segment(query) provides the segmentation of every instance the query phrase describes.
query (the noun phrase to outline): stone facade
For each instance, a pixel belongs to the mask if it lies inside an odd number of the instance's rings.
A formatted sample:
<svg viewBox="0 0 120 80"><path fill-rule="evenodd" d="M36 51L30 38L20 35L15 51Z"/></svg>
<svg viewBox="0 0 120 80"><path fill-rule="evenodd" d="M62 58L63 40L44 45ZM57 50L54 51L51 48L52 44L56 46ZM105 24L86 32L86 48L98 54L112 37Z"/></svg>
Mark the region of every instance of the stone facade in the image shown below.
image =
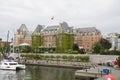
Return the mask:
<svg viewBox="0 0 120 80"><path fill-rule="evenodd" d="M76 41L74 41L78 44L79 48L81 48L85 49L86 52L91 51L95 42L99 42L101 39L102 38L101 33L99 30L94 27L90 27L86 28L80 28L76 29Z"/></svg>
<svg viewBox="0 0 120 80"><path fill-rule="evenodd" d="M50 48L55 50L55 49L59 51L60 49L62 52L66 52L64 51L70 47L64 47L67 46L67 44L70 44L67 42L71 42L69 41L65 42L67 41L65 40L69 38L65 35L73 34L73 32L71 28L71 26L70 28L66 22L62 22L64 23L60 23L59 25L48 26L44 28L39 28L39 32L40 31L41 32L37 33L34 33L37 32L36 30L38 30L38 29L36 29L35 30L33 34L32 37L32 43L33 41L32 46L34 46L35 42L37 42L39 42L39 44L40 45L36 45L39 47L36 47L36 48L40 47L38 48L46 48L46 50L50 49ZM34 37L35 38L37 38L41 39L41 40L37 41L39 40L35 41ZM64 46L64 42L66 45ZM37 34L37 36L35 35ZM63 39L64 37L64 41ZM41 41L40 43L39 41ZM34 42L33 40L34 39ZM72 43L73 45L73 42Z"/></svg>
<svg viewBox="0 0 120 80"><path fill-rule="evenodd" d="M86 52L91 51L95 42L99 42L101 40L102 36L100 31L94 27L82 28L73 29L73 27L69 27L67 23L65 22L61 22L63 23L59 23L59 25L47 26L46 27L43 25L38 25L37 27L32 34L33 35L30 35L28 30L26 26L24 25L26 24L22 24L20 28L18 29L16 34L15 35L14 42L15 40L15 45L18 45L24 42L31 44L31 46L35 49L46 47L47 48L53 48L53 47L57 49L65 52L65 50L72 49L72 45L75 43L77 43L80 49L81 48L85 49ZM31 38L32 36L32 40Z"/></svg>
<svg viewBox="0 0 120 80"><path fill-rule="evenodd" d="M14 36L14 46L17 46L22 43L26 43L31 44L31 34L28 30L25 24L22 24L18 30L17 31L15 35Z"/></svg>

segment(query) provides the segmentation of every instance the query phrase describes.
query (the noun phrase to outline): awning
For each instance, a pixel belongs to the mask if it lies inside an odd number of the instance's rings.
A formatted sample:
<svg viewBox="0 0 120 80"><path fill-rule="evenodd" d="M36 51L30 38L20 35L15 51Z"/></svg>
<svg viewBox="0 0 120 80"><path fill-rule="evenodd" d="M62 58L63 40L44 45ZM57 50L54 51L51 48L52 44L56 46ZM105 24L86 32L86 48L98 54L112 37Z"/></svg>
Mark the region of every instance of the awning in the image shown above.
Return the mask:
<svg viewBox="0 0 120 80"><path fill-rule="evenodd" d="M18 46L30 46L30 44L26 43L22 43Z"/></svg>

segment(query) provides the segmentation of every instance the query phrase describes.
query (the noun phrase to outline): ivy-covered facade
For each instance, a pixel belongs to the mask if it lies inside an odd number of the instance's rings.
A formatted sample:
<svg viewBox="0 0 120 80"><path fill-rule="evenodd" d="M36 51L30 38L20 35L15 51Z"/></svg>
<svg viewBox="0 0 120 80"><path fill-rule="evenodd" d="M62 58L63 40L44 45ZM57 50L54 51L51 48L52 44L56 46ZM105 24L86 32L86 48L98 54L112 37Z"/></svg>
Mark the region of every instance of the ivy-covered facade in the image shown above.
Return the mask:
<svg viewBox="0 0 120 80"><path fill-rule="evenodd" d="M53 26L48 26L44 29L41 28L41 26L38 26L34 32L32 36L32 46L31 44L33 51L36 51L44 53L45 52L54 53L52 52L57 53L64 53L70 50L72 50L72 48L74 41L74 35L71 28L68 26L66 22L63 22L56 26L57 25Z"/></svg>
<svg viewBox="0 0 120 80"><path fill-rule="evenodd" d="M20 28L20 30L19 28L16 36L14 40L15 44L15 46L18 46L18 43L25 43L25 42L31 45L29 46L32 48L32 52L38 52L45 53L43 52L55 53L53 52L57 53L61 53L70 52L72 49L75 50L77 49L73 49L73 44L76 43L74 44L78 45L77 50L79 51L81 50L87 52L91 52L93 48L93 46L95 42L99 42L102 36L101 37L101 32L94 27L82 28L73 29L73 27L67 26L69 25L65 22L61 22L63 23L59 23L59 25L46 26L42 25L38 25L32 34L33 35L29 34L28 35L28 31L25 25L22 24ZM22 34L23 32L24 34L24 35Z"/></svg>
<svg viewBox="0 0 120 80"><path fill-rule="evenodd" d="M69 51L70 49L71 51L74 43L74 34L64 33L59 33L61 34L56 34L56 46L47 47L43 46L43 42L44 42L42 39L41 35L32 35L32 42L31 46L33 51L36 52L47 52L45 51L49 52L64 53Z"/></svg>
<svg viewBox="0 0 120 80"><path fill-rule="evenodd" d="M56 52L61 53L59 52L64 52L64 53L69 51L70 49L71 51L74 43L74 34L71 34L63 32L59 34L57 34L56 50Z"/></svg>
<svg viewBox="0 0 120 80"><path fill-rule="evenodd" d="M31 46L33 51L35 52L39 52L39 48L42 44L42 40L41 35L32 35L32 42Z"/></svg>

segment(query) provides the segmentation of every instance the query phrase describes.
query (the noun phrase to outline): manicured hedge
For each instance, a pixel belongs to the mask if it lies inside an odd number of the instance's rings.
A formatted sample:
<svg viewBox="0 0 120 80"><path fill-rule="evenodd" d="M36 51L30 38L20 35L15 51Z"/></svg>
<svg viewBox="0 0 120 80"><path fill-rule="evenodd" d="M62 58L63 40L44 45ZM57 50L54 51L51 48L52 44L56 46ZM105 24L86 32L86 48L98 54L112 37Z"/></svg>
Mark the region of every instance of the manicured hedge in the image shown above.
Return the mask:
<svg viewBox="0 0 120 80"><path fill-rule="evenodd" d="M52 61L53 57L55 59L56 57L56 60L61 60L61 59L70 61L83 62L88 62L89 60L89 56L81 56L67 55L62 55L64 56L56 55L58 56L51 55L47 55L33 54L21 54L21 57L26 58L39 60L42 59L51 59Z"/></svg>

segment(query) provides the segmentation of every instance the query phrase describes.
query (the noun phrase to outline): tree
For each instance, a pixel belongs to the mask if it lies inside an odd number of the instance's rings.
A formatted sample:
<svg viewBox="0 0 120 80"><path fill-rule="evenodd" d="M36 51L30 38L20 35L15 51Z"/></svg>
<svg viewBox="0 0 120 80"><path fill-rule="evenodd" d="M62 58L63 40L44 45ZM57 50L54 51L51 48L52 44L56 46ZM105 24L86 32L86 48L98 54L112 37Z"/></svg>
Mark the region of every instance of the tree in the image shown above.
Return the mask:
<svg viewBox="0 0 120 80"><path fill-rule="evenodd" d="M111 44L107 39L103 39L103 37L100 42L102 46L106 49L110 49L111 48Z"/></svg>
<svg viewBox="0 0 120 80"><path fill-rule="evenodd" d="M120 67L120 56L116 59L118 63L118 67Z"/></svg>
<svg viewBox="0 0 120 80"><path fill-rule="evenodd" d="M83 48L82 48L78 51L82 54L86 53L85 52L85 49Z"/></svg>
<svg viewBox="0 0 120 80"><path fill-rule="evenodd" d="M79 51L79 48L77 43L76 42L73 46L73 50Z"/></svg>
<svg viewBox="0 0 120 80"><path fill-rule="evenodd" d="M104 48L101 44L100 42L96 42L94 45L93 50L93 52L97 54L102 52L104 49Z"/></svg>
<svg viewBox="0 0 120 80"><path fill-rule="evenodd" d="M77 51L82 54L86 53L85 52L85 49L83 48L79 49L79 47L77 43L73 44L73 51Z"/></svg>
<svg viewBox="0 0 120 80"><path fill-rule="evenodd" d="M120 34L118 34L118 38L120 38Z"/></svg>
<svg viewBox="0 0 120 80"><path fill-rule="evenodd" d="M20 52L27 53L31 52L31 47L29 46L21 46L18 48L22 51Z"/></svg>
<svg viewBox="0 0 120 80"><path fill-rule="evenodd" d="M0 46L0 52L4 57L5 58L9 57L5 54L4 49L5 51L5 45L4 47Z"/></svg>
<svg viewBox="0 0 120 80"><path fill-rule="evenodd" d="M0 46L0 52L3 52L3 47Z"/></svg>

